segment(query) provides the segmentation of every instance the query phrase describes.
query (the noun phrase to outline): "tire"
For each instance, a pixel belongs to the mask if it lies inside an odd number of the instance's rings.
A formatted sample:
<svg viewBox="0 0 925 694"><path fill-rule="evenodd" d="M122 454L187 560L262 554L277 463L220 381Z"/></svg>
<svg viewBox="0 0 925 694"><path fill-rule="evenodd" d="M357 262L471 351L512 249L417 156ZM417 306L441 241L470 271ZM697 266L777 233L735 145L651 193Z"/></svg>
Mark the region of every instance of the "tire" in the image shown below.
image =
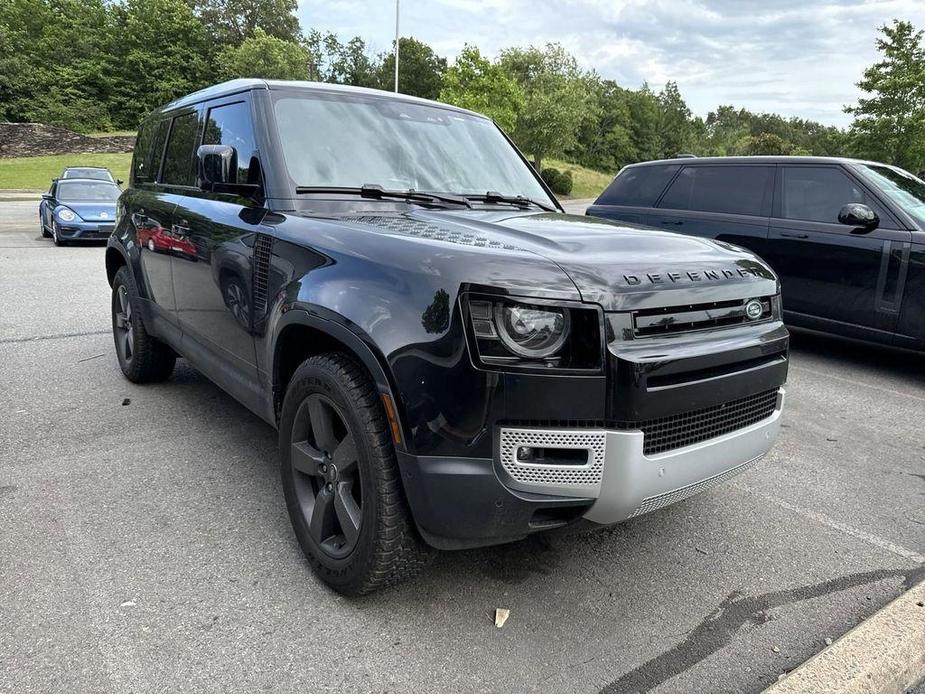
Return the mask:
<svg viewBox="0 0 925 694"><path fill-rule="evenodd" d="M42 219L40 213L40 229L42 238L48 238L52 236L47 229Z"/></svg>
<svg viewBox="0 0 925 694"><path fill-rule="evenodd" d="M113 333L117 358L123 373L128 380L137 383L159 382L169 378L175 366L176 354L170 347L149 335L144 325L139 307L137 290L132 277L127 267L123 266L117 272L114 278L112 290L112 311Z"/></svg>
<svg viewBox="0 0 925 694"><path fill-rule="evenodd" d="M379 395L367 372L347 355L329 353L309 358L295 371L285 395L280 424L281 476L285 499L296 538L316 575L334 590L348 596L359 596L410 577L425 567L433 552L419 538L405 501L388 424Z"/></svg>

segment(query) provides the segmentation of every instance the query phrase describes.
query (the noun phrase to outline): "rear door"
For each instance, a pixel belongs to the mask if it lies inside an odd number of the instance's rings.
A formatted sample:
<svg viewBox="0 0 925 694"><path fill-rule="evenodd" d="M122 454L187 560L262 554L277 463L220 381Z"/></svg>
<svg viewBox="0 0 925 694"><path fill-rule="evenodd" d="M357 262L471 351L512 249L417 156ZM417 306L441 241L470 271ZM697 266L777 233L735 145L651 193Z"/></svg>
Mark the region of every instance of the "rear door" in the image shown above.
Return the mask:
<svg viewBox="0 0 925 694"><path fill-rule="evenodd" d="M902 258L903 247L911 241L911 232L904 229L860 179L839 164L794 165L779 166L776 198L770 226L768 250L765 257L780 275L784 310L791 322L870 339L890 340L888 333L894 330L899 307L894 296L903 265ZM875 210L881 220L879 228L869 232L840 224L837 219L840 209L847 203L863 203Z"/></svg>
<svg viewBox="0 0 925 694"><path fill-rule="evenodd" d="M141 129L133 161L132 181L131 190L122 199L139 248L139 262L142 272L143 293L153 302L153 320L166 322L175 332L177 326L175 301L170 260L163 248L154 244L152 240L160 237L164 229L169 228L172 214L178 196L158 180L164 153L170 135L175 148L177 136L172 130L173 117L166 116L147 122Z"/></svg>
<svg viewBox="0 0 925 694"><path fill-rule="evenodd" d="M717 239L743 246L763 256L767 239L773 189L773 166L764 164L715 164L711 165L689 164L683 167L650 213L647 222L650 226L680 233Z"/></svg>
<svg viewBox="0 0 925 694"><path fill-rule="evenodd" d="M678 163L668 165L646 165L625 167L592 205L587 210L587 215L618 221L639 224L645 224L650 211L668 183L681 167Z"/></svg>

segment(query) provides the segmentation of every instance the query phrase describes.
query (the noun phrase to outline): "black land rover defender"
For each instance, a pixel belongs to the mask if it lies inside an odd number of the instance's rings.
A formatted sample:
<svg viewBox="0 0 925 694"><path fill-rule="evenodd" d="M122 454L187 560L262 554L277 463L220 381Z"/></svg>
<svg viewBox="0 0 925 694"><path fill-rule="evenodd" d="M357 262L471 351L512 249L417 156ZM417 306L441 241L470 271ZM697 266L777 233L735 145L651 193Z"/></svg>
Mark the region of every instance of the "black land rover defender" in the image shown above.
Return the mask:
<svg viewBox="0 0 925 694"><path fill-rule="evenodd" d="M788 335L782 323L777 278L760 259L732 245L566 214L522 155L488 118L447 105L377 91L318 84L236 80L187 96L153 113L140 128L128 189L120 196L117 225L106 250L116 351L123 373L134 382L163 381L181 355L279 431L283 488L296 537L317 574L340 593L360 594L414 572L434 548L451 549L501 543L574 523L610 525L684 499L746 469L770 449L778 430L788 361Z"/></svg>

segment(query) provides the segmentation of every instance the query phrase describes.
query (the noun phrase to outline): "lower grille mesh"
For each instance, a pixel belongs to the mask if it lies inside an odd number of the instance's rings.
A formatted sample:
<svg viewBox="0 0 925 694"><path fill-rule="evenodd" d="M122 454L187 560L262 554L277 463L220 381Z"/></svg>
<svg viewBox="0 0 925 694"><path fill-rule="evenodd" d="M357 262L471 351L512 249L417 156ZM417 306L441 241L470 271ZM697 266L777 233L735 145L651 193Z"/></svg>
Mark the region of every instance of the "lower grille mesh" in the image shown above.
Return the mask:
<svg viewBox="0 0 925 694"><path fill-rule="evenodd" d="M718 405L656 419L633 422L616 422L617 428L627 430L638 429L644 431L644 455L651 455L683 447L720 436L754 424L772 415L776 407L778 391L774 389Z"/></svg>

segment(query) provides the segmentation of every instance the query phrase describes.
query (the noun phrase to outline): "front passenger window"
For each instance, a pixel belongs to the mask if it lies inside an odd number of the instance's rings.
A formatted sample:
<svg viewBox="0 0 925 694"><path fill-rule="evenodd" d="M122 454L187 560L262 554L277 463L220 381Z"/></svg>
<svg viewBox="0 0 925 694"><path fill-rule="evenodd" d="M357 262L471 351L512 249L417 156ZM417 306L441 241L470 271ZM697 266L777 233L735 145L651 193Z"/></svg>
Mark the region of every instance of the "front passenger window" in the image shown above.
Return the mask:
<svg viewBox="0 0 925 694"><path fill-rule="evenodd" d="M836 166L828 167L782 167L782 185L781 216L786 219L832 223L838 223L838 215L841 208L847 203L861 203L869 205L884 220L884 214L881 208L875 204L858 184Z"/></svg>

